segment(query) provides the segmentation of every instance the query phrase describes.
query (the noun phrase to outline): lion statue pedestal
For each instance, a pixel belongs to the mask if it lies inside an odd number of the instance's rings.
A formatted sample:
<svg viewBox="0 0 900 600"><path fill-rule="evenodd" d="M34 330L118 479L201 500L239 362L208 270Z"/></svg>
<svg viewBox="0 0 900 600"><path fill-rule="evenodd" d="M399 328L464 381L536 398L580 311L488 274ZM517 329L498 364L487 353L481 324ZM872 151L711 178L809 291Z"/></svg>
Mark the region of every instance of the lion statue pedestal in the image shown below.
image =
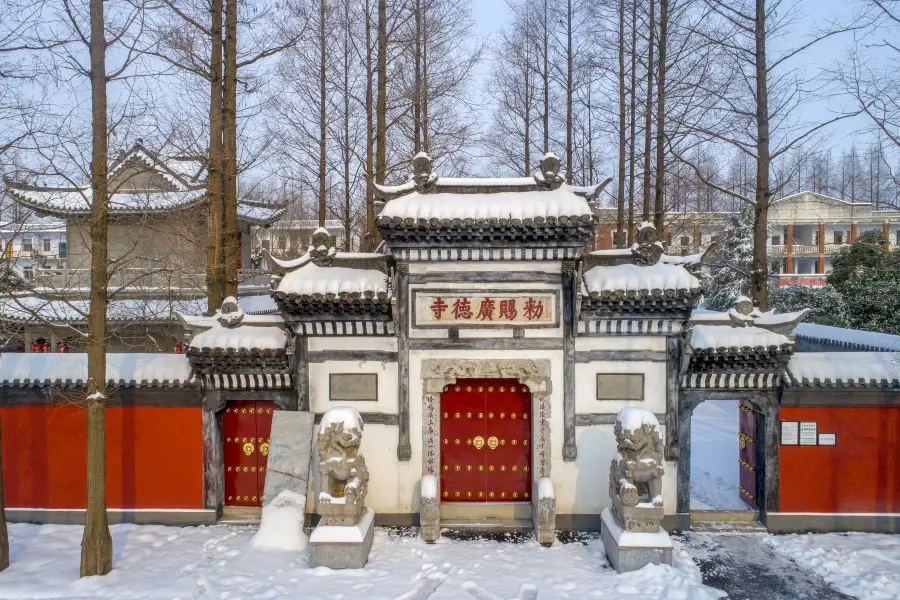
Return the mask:
<svg viewBox="0 0 900 600"><path fill-rule="evenodd" d="M366 564L374 535L374 511L364 505L369 477L364 458L359 452L363 427L362 419L354 407L334 407L324 414L318 430L317 445L319 456L320 492L318 498L318 510L321 520L310 536L310 567L326 566L333 569L350 568L361 568Z"/></svg>
<svg viewBox="0 0 900 600"><path fill-rule="evenodd" d="M607 555L613 567L620 573L639 569L648 563L672 564L673 547L669 535L659 526L664 514L662 494L663 456L663 444L658 421L653 413L645 409L629 407L619 412L615 426L615 432L618 448L610 468L610 493L612 507L603 510L601 534Z"/></svg>

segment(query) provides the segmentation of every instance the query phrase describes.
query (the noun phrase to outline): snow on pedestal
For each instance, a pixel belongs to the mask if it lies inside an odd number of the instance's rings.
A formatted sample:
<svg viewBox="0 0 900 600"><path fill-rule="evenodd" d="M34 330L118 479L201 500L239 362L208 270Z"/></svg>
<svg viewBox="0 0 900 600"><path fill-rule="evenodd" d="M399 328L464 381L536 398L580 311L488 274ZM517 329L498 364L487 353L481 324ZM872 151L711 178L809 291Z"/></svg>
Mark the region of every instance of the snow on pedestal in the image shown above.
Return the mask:
<svg viewBox="0 0 900 600"><path fill-rule="evenodd" d="M556 502L554 485L551 479L547 477L543 477L534 482L533 499L533 521L536 540L545 546L552 546L555 540L556 518Z"/></svg>
<svg viewBox="0 0 900 600"><path fill-rule="evenodd" d="M436 476L430 475L424 475L420 481L420 505L419 509L420 517L420 530L423 540L430 543L436 541L440 536L440 511L439 482Z"/></svg>

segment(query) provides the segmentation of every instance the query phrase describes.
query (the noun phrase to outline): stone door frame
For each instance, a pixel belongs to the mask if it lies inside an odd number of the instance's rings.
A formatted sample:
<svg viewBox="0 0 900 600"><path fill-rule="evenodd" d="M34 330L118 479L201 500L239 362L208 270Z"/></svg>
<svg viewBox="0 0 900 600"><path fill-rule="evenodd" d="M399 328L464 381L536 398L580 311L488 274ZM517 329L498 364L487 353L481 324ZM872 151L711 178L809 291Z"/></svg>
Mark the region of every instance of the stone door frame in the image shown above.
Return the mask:
<svg viewBox="0 0 900 600"><path fill-rule="evenodd" d="M204 508L215 510L220 517L225 505L224 460L222 413L229 401L248 400L266 400L275 402L282 410L294 411L298 410L297 394L292 390L210 390L204 389L202 399L202 428L204 473L203 471L204 499Z"/></svg>
<svg viewBox="0 0 900 600"><path fill-rule="evenodd" d="M724 400L746 401L752 406L757 416L757 446L764 460L758 462L757 469L762 468L762 472L757 474L757 487L760 522L765 526L768 512L779 512L779 413L778 390L705 389L681 390L678 417L679 425L677 435L678 450L677 481L677 530L690 530L691 454L691 425L694 409L705 401Z"/></svg>
<svg viewBox="0 0 900 600"><path fill-rule="evenodd" d="M489 359L479 360L457 359L423 359L422 364L423 396L423 418L422 475L433 475L437 479L438 497L441 498L440 481L441 447L440 428L440 396L445 386L452 385L459 379L514 379L527 386L531 394L532 430L532 481L551 476L550 406L549 397L552 390L551 373L551 361L547 359Z"/></svg>

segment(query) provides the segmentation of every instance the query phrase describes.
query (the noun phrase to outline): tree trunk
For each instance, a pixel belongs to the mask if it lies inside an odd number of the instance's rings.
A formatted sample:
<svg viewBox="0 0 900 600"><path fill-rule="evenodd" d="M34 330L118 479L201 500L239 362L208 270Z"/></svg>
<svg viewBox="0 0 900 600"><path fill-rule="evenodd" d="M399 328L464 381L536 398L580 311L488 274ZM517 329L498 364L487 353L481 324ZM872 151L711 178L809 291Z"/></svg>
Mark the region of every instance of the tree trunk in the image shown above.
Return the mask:
<svg viewBox="0 0 900 600"><path fill-rule="evenodd" d="M629 247L634 241L635 180L636 150L636 89L637 85L636 74L637 35L636 31L637 25L637 11L636 0L631 2L631 62L630 85L629 89L630 95L629 161L628 194L628 222L627 243Z"/></svg>
<svg viewBox="0 0 900 600"><path fill-rule="evenodd" d="M664 198L665 176L664 149L665 114L666 41L667 32L669 0L660 0L660 16L658 50L658 64L656 132L656 164L654 210L654 224L661 237L664 231L664 215L665 211Z"/></svg>
<svg viewBox="0 0 900 600"><path fill-rule="evenodd" d="M365 251L374 251L375 228L373 171L374 161L373 110L373 94L374 90L372 52L372 34L370 6L369 0L365 1L366 60L366 92L365 99L366 121L366 214Z"/></svg>
<svg viewBox="0 0 900 600"><path fill-rule="evenodd" d="M649 0L647 64L647 91L645 107L644 156L643 195L643 202L642 221L649 221L651 217L650 195L651 181L651 161L653 98L654 47L655 13L655 0Z"/></svg>
<svg viewBox="0 0 900 600"><path fill-rule="evenodd" d="M767 311L767 286L768 280L767 247L767 214L770 194L769 185L770 152L769 145L769 119L767 99L766 27L766 15L765 0L756 0L755 41L755 53L757 113L757 165L756 180L752 286L753 302L763 311Z"/></svg>
<svg viewBox="0 0 900 600"><path fill-rule="evenodd" d="M378 0L378 36L377 59L377 94L376 117L376 140L377 148L375 170L375 182L382 185L385 181L386 162L387 100L387 18L387 0Z"/></svg>
<svg viewBox="0 0 900 600"><path fill-rule="evenodd" d="M422 35L422 56L421 61L422 75L421 90L420 94L422 107L421 112L422 148L425 153L430 152L429 133L428 100L429 102L428 63L428 34L427 3L421 7Z"/></svg>
<svg viewBox="0 0 900 600"><path fill-rule="evenodd" d="M524 169L523 176L528 177L531 173L531 159L530 155L531 135L531 96L533 92L532 87L531 68L527 54L527 45L526 47L525 67L523 71L524 79L524 128L523 132L524 138Z"/></svg>
<svg viewBox="0 0 900 600"><path fill-rule="evenodd" d="M3 489L3 479L2 460L0 460L0 573L9 566L9 545L8 534L5 511L5 505ZM0 421L0 456L2 456L2 421Z"/></svg>
<svg viewBox="0 0 900 600"><path fill-rule="evenodd" d="M236 120L237 100L237 44L238 0L225 0L225 42L224 46L225 70L223 85L224 99L223 107L224 153L224 253L225 295L237 297L238 278L237 269L240 256L240 248L237 227L237 136Z"/></svg>
<svg viewBox="0 0 900 600"><path fill-rule="evenodd" d="M92 133L91 175L92 179L92 196L89 228L91 248L90 312L88 319L87 454L87 493L86 520L83 534L80 573L81 577L108 574L112 568L112 543L106 511L106 455L105 432L106 380L106 322L108 298L108 167L106 47L104 9L103 0L90 0L91 32L90 36Z"/></svg>
<svg viewBox="0 0 900 600"><path fill-rule="evenodd" d="M222 160L223 142L222 122L223 117L222 60L222 30L223 0L211 0L211 30L210 99L209 121L210 131L208 165L208 218L207 261L207 311L210 316L220 308L224 297L223 224L224 213Z"/></svg>
<svg viewBox="0 0 900 600"><path fill-rule="evenodd" d="M543 0L543 36L542 40L543 50L543 69L541 74L543 86L543 111L542 115L543 123L543 154L550 152L549 141L549 128L550 112L549 95L550 85L549 62L549 0Z"/></svg>
<svg viewBox="0 0 900 600"><path fill-rule="evenodd" d="M387 160L386 153L387 113L387 0L378 0L377 78L376 125L376 135L375 179L375 183L384 184L386 176ZM379 245L380 236L374 225L374 214L371 245L373 250Z"/></svg>
<svg viewBox="0 0 900 600"><path fill-rule="evenodd" d="M615 237L615 247L620 248L625 246L625 183L626 129L625 66L624 60L625 48L624 36L625 32L625 0L619 0L619 31L618 48L619 70L619 150L618 173L617 206L617 223Z"/></svg>
<svg viewBox="0 0 900 600"><path fill-rule="evenodd" d="M327 57L326 48L326 0L320 0L320 21L319 26L320 60L320 104L319 175L318 214L318 227L324 227L326 218L326 186L327 164L327 143L326 139L327 127L327 108L326 103L327 68L326 61Z"/></svg>
<svg viewBox="0 0 900 600"><path fill-rule="evenodd" d="M421 14L421 0L415 0L413 6L415 29L414 56L414 88L413 111L413 156L417 155L421 150L421 100L422 84L421 61L421 33L422 29Z"/></svg>
<svg viewBox="0 0 900 600"><path fill-rule="evenodd" d="M572 0L567 0L567 68L566 91L567 96L566 103L566 175L570 184L573 180L573 162L572 158L573 152L573 68L574 64L573 49L573 45Z"/></svg>
<svg viewBox="0 0 900 600"><path fill-rule="evenodd" d="M344 218L344 250L348 252L351 250L351 190L350 167L351 162L350 139L350 98L351 94L350 85L350 35L349 0L344 0L344 63L343 67L344 101L344 188L345 195Z"/></svg>

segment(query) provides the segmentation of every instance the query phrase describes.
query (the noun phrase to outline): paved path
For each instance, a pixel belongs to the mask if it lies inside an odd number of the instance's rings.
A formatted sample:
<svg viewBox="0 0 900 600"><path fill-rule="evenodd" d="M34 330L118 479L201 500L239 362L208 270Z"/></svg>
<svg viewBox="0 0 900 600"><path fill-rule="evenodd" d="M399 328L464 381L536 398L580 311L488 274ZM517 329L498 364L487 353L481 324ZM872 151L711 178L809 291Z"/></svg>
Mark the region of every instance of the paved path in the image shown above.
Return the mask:
<svg viewBox="0 0 900 600"><path fill-rule="evenodd" d="M763 543L761 534L721 534L689 533L678 537L699 566L705 584L727 592L729 600L853 600L850 596L835 591L823 580L801 568L792 560L777 553L772 546Z"/></svg>

